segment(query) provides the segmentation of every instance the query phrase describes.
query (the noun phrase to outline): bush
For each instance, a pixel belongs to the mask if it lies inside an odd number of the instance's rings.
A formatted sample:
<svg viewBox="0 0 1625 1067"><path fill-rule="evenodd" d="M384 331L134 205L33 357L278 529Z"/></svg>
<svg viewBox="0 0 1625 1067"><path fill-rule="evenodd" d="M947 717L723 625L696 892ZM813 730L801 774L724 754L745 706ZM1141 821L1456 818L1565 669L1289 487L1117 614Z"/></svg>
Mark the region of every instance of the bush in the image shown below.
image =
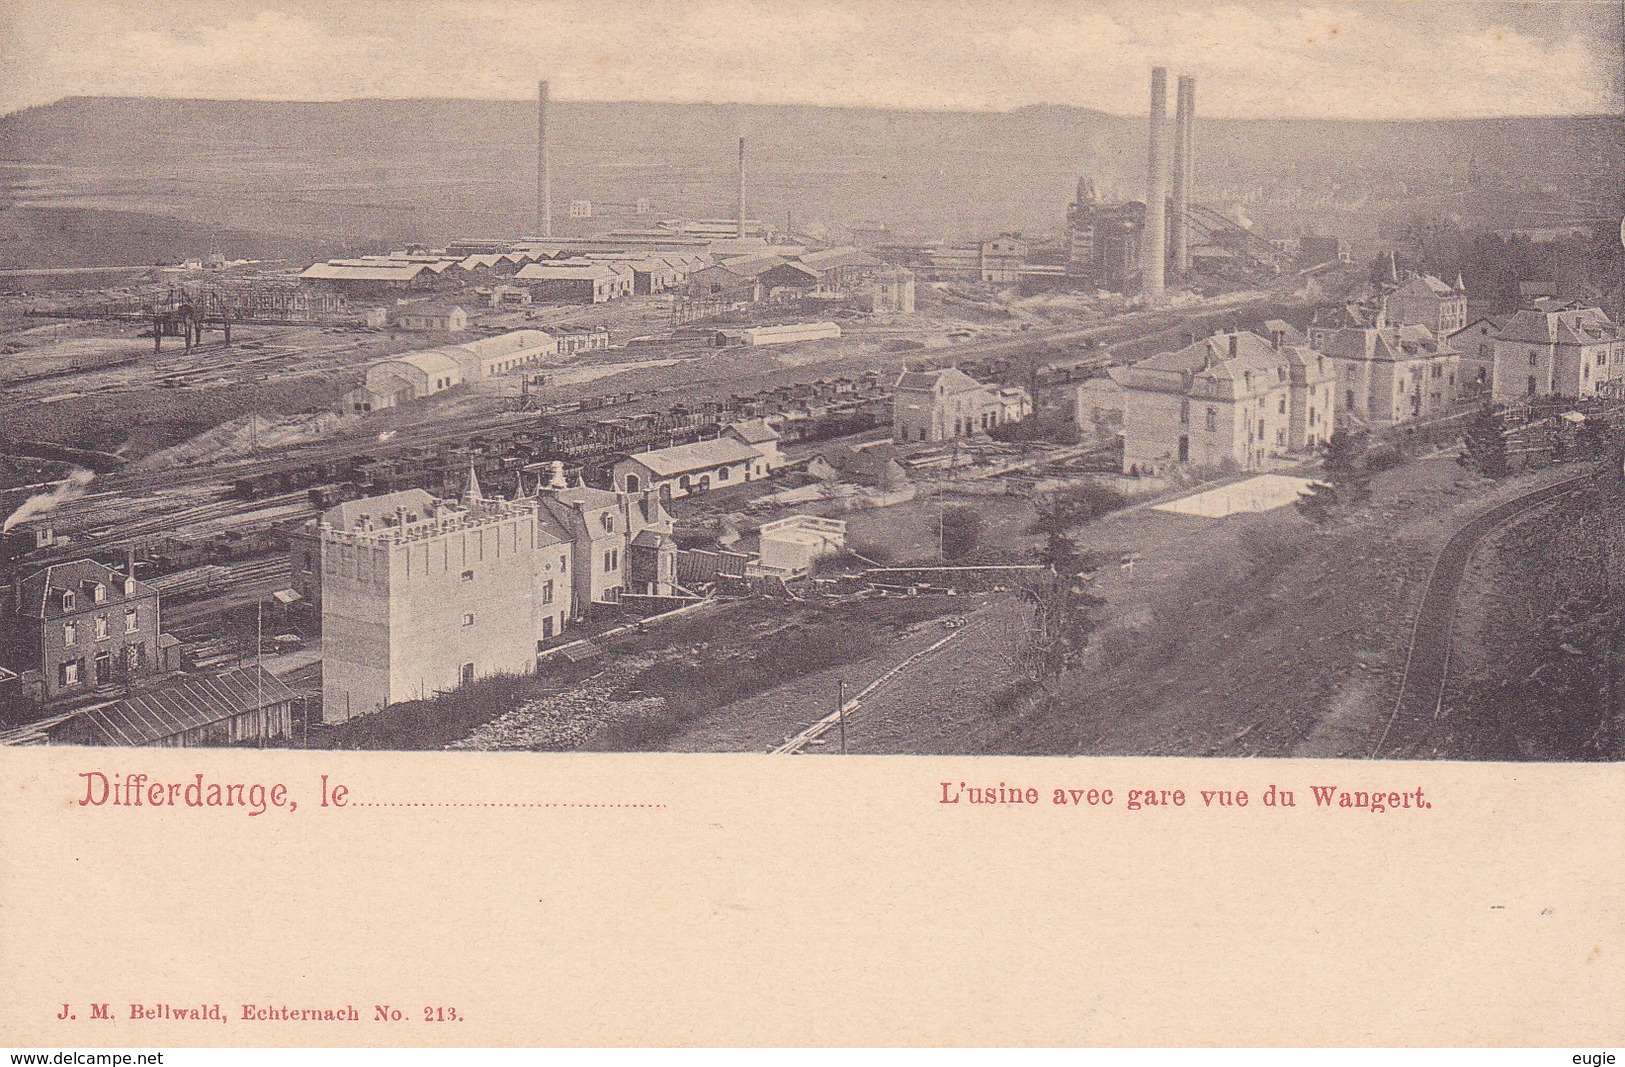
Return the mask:
<svg viewBox="0 0 1625 1067"><path fill-rule="evenodd" d="M1392 444L1380 443L1372 446L1365 451L1363 462L1368 471L1378 472L1394 468L1406 462L1406 454Z"/></svg>
<svg viewBox="0 0 1625 1067"><path fill-rule="evenodd" d="M942 554L945 561L958 561L964 559L979 543L982 530L982 516L975 508L965 505L953 505L942 508L939 518Z"/></svg>

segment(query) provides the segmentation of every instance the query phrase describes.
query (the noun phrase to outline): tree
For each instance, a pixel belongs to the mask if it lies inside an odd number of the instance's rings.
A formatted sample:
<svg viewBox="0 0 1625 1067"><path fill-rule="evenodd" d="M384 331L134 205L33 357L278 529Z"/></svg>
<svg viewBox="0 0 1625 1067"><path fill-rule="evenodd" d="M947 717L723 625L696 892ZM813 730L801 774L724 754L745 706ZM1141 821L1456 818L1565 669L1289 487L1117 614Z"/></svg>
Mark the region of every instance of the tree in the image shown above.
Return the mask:
<svg viewBox="0 0 1625 1067"><path fill-rule="evenodd" d="M1053 549L1051 564L1042 571L1029 574L1018 583L1017 593L1032 612L1025 624L1013 632L1009 655L1016 668L1044 692L1045 712L1052 711L1061 689L1059 684L1065 672L1078 662L1096 625L1091 612L1106 602L1091 592L1088 583L1100 560L1092 554L1064 553L1070 542L1064 535L1052 535L1047 547Z"/></svg>
<svg viewBox="0 0 1625 1067"><path fill-rule="evenodd" d="M1467 420L1464 429L1463 451L1459 463L1476 468L1484 477L1495 478L1504 477L1509 471L1506 443L1503 435L1504 415L1492 405L1487 404Z"/></svg>
<svg viewBox="0 0 1625 1067"><path fill-rule="evenodd" d="M1121 508L1127 503L1122 494L1102 483L1090 481L1081 485L1051 493L1035 503L1037 514L1028 532L1052 535L1063 534L1099 516Z"/></svg>
<svg viewBox="0 0 1625 1067"><path fill-rule="evenodd" d="M982 530L982 516L975 508L964 505L952 505L942 509L939 516L942 555L945 561L960 561L978 546Z"/></svg>

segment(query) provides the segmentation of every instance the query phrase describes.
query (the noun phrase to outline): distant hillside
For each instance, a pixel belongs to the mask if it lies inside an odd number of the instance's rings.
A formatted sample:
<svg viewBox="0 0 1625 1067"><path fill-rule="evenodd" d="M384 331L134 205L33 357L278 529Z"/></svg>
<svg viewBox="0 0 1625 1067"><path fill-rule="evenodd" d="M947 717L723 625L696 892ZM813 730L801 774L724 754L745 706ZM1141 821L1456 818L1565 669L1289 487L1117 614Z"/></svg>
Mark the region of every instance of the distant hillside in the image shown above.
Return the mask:
<svg viewBox="0 0 1625 1067"><path fill-rule="evenodd" d="M0 160L41 166L0 170L14 200L30 205L71 204L183 217L200 225L317 238L398 238L512 234L527 227L533 213L535 106L525 101L369 100L323 103L74 98L0 117ZM660 214L731 214L734 137L748 137L751 214L781 225L837 227L857 219L882 218L903 234L957 236L1010 228L1057 231L1077 176L1089 173L1120 195L1137 195L1144 156L1144 120L1073 108L1036 107L1001 113L893 111L779 106L556 102L553 107L556 215L566 215L572 198L610 205L648 197ZM1618 186L1625 145L1619 118L1559 118L1388 123L1198 120L1198 194L1218 203L1291 204L1370 191L1386 208L1418 187L1463 180L1470 170L1528 181L1533 174ZM597 219L575 224L594 231L615 223Z"/></svg>

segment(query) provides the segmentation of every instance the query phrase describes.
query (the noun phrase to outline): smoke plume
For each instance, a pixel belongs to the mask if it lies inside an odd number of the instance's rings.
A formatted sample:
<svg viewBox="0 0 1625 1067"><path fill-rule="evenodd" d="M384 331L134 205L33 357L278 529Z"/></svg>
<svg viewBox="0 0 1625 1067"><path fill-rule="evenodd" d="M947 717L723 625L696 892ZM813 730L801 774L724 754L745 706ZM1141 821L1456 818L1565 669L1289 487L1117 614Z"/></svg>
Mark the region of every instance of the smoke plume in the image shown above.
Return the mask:
<svg viewBox="0 0 1625 1067"><path fill-rule="evenodd" d="M0 533L7 532L19 523L49 512L60 505L84 496L85 489L93 480L95 476L91 471L76 467L65 480L59 483L50 491L29 497L21 506L6 519L0 529Z"/></svg>

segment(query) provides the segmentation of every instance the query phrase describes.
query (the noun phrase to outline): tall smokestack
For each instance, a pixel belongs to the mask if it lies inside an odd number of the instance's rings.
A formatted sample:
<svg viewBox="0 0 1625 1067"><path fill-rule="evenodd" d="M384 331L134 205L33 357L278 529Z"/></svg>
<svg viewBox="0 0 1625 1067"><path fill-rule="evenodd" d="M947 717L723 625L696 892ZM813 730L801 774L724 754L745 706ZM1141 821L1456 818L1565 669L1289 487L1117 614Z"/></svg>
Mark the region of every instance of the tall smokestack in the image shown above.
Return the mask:
<svg viewBox="0 0 1625 1067"><path fill-rule="evenodd" d="M745 236L746 223L745 137L740 137L738 143L737 178L736 222L736 237L742 240Z"/></svg>
<svg viewBox="0 0 1625 1067"><path fill-rule="evenodd" d="M1149 128L1146 213L1142 241L1142 292L1151 296L1160 296L1165 288L1166 250L1166 211L1167 181L1163 153L1166 118L1166 68L1156 66L1152 71Z"/></svg>
<svg viewBox="0 0 1625 1067"><path fill-rule="evenodd" d="M552 213L550 179L548 127L547 123L549 96L549 84L546 80L538 82L537 214L537 230L541 237L552 237Z"/></svg>
<svg viewBox="0 0 1625 1067"><path fill-rule="evenodd" d="M1172 256L1177 276L1189 274L1191 263L1189 240L1189 203L1194 177L1193 142L1194 96L1195 80L1193 76L1181 75L1177 81L1173 168L1173 205Z"/></svg>

